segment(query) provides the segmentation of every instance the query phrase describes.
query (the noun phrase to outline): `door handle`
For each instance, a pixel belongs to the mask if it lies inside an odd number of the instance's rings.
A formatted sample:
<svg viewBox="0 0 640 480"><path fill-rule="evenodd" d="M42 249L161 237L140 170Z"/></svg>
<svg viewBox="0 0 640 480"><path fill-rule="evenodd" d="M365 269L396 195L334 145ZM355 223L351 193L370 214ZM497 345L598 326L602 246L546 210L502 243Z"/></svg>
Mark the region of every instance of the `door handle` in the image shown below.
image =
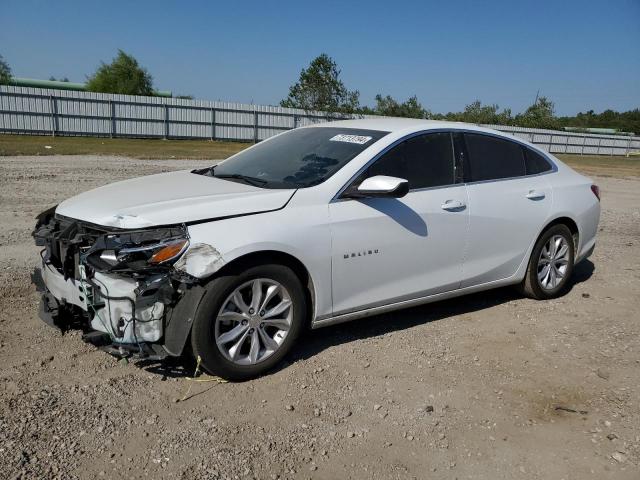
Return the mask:
<svg viewBox="0 0 640 480"><path fill-rule="evenodd" d="M462 202L457 200L446 200L441 206L442 209L448 211L454 211L463 209L467 206Z"/></svg>
<svg viewBox="0 0 640 480"><path fill-rule="evenodd" d="M545 194L543 192L539 192L534 190L529 190L528 194L525 197L531 200L540 200L545 198Z"/></svg>

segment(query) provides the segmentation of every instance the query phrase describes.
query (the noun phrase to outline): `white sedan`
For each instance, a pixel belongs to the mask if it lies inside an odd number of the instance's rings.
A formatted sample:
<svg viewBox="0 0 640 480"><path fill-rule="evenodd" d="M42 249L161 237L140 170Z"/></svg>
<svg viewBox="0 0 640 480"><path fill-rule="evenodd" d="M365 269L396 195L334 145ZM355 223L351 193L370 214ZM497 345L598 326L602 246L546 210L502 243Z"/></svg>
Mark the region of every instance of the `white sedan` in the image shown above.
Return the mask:
<svg viewBox="0 0 640 480"><path fill-rule="evenodd" d="M459 123L385 118L334 122L292 130L263 141L210 168L158 174L107 185L69 199L40 215L33 235L42 249L41 275L34 276L43 293L41 318L62 329L78 326L85 330L85 339L111 353L159 358L193 352L207 371L235 381L254 377L273 367L291 349L307 326L315 328L496 287L518 285L526 296L547 300L563 293L575 264L589 256L594 249L600 211L598 187L550 154L526 142L500 132Z"/></svg>

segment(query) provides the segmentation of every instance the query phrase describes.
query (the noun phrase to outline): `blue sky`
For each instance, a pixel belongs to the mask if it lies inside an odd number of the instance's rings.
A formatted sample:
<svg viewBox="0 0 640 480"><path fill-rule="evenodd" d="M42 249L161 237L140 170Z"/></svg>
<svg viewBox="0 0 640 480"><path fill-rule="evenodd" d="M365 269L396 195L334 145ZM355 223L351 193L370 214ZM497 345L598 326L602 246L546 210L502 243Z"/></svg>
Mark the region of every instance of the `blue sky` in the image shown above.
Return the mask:
<svg viewBox="0 0 640 480"><path fill-rule="evenodd" d="M311 59L324 51L338 61L346 87L361 91L361 103L372 105L376 93L389 94L401 100L416 94L425 107L441 112L459 110L475 99L520 111L532 102L538 89L554 101L559 115L608 108L624 110L640 107L640 0L432 1L263 1L66 1L1 0L0 7L0 52L11 65L14 76L37 78L68 76L71 81L83 81L102 61L110 61L119 47L135 56L152 73L156 88L206 99L275 104L287 95L288 89Z"/></svg>

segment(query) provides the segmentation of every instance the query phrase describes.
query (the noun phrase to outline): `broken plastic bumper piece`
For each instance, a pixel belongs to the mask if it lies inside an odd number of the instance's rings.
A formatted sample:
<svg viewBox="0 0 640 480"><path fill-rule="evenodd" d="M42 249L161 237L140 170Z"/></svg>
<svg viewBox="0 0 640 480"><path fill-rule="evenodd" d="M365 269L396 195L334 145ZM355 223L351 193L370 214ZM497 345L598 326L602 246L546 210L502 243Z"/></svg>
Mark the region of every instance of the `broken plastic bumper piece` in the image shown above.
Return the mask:
<svg viewBox="0 0 640 480"><path fill-rule="evenodd" d="M136 355L147 358L161 358L168 355L180 355L190 329L193 312L179 304L186 295L196 307L199 302L192 290L198 290L197 278L172 266L189 246L186 230L183 226L157 228L137 231L108 229L44 212L39 218L33 234L37 244L43 247L41 269L33 274L33 280L41 294L40 318L49 325L63 331L79 327L85 334L85 340L101 349L118 356Z"/></svg>

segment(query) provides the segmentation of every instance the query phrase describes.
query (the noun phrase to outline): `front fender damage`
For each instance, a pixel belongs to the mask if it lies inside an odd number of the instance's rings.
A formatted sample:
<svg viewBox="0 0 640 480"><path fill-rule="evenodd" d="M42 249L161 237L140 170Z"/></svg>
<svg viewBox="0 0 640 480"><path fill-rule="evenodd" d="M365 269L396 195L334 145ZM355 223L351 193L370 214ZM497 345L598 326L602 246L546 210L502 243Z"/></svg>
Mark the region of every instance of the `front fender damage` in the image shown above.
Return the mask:
<svg viewBox="0 0 640 480"><path fill-rule="evenodd" d="M190 247L174 265L175 269L182 271L195 278L203 279L210 276L224 266L225 262L220 253L211 245L203 243L196 243Z"/></svg>

